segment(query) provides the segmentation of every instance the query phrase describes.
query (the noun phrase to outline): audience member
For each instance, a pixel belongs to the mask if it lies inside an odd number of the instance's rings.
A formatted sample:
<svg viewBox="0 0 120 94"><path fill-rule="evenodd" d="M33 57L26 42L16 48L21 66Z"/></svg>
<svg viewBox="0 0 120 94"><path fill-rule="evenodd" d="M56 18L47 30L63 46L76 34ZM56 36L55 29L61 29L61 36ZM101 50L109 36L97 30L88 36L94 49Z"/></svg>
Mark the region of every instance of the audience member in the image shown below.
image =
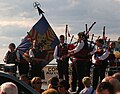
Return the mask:
<svg viewBox="0 0 120 94"><path fill-rule="evenodd" d="M102 81L103 82L108 82L112 85L113 85L115 93L118 92L120 92L120 82L115 78L111 76L109 76L105 77Z"/></svg>
<svg viewBox="0 0 120 94"><path fill-rule="evenodd" d="M101 81L104 82L109 82L110 79L115 78L112 76L107 76Z"/></svg>
<svg viewBox="0 0 120 94"><path fill-rule="evenodd" d="M96 94L114 94L115 92L114 93L114 89L113 85L112 85L108 82L102 82L99 84L98 85L96 89Z"/></svg>
<svg viewBox="0 0 120 94"><path fill-rule="evenodd" d="M41 90L42 85L41 78L39 77L34 77L31 81L31 85L34 89L35 90L39 92L40 94L45 91L42 89Z"/></svg>
<svg viewBox="0 0 120 94"><path fill-rule="evenodd" d="M114 73L112 76L120 81L120 72L116 72L118 73Z"/></svg>
<svg viewBox="0 0 120 94"><path fill-rule="evenodd" d="M29 85L31 85L30 82L29 78L26 74L22 74L19 78L19 80L23 81L24 82Z"/></svg>
<svg viewBox="0 0 120 94"><path fill-rule="evenodd" d="M110 85L113 85L115 93L120 92L120 82L115 78L111 79L108 81L112 84Z"/></svg>
<svg viewBox="0 0 120 94"><path fill-rule="evenodd" d="M2 84L1 87L0 94L18 94L18 89L16 85L14 83L10 82L6 82Z"/></svg>
<svg viewBox="0 0 120 94"><path fill-rule="evenodd" d="M79 94L95 94L95 91L91 85L91 81L90 77L84 77L82 80L83 85L84 83L84 89L82 90L81 91Z"/></svg>
<svg viewBox="0 0 120 94"><path fill-rule="evenodd" d="M58 77L53 77L51 78L50 78L48 82L49 82L48 89L52 88L58 91L59 80Z"/></svg>
<svg viewBox="0 0 120 94"><path fill-rule="evenodd" d="M58 89L61 94L70 94L68 91L68 90L70 87L70 86L68 82L69 81L63 80L62 79L59 83L59 85Z"/></svg>
<svg viewBox="0 0 120 94"><path fill-rule="evenodd" d="M58 94L58 91L52 88L46 90L41 94Z"/></svg>

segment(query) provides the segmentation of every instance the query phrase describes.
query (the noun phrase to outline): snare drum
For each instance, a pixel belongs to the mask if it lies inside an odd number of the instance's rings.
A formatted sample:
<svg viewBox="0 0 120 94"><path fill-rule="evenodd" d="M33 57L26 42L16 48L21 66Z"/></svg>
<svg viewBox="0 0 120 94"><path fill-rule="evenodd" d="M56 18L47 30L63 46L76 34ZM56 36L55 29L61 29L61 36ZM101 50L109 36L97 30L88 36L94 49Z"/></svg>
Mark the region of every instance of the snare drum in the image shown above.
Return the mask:
<svg viewBox="0 0 120 94"><path fill-rule="evenodd" d="M13 73L13 74L16 73L16 69L15 64L5 64L4 67L4 72Z"/></svg>

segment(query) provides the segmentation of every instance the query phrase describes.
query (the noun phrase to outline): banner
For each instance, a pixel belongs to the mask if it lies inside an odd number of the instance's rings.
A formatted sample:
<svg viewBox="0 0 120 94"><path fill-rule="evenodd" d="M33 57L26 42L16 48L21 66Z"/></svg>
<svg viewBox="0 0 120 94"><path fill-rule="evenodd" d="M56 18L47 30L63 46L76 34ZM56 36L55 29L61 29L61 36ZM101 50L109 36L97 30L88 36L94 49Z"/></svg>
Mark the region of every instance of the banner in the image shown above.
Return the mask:
<svg viewBox="0 0 120 94"><path fill-rule="evenodd" d="M29 61L29 55L28 53L30 49L32 46L32 44L33 40L37 40L39 43L43 45L45 50L47 51L47 56L45 57L47 57L45 61L41 63L42 65L42 67L44 67L50 62L53 60L53 55L55 47L55 46L59 44L59 40L56 35L52 28L51 27L46 19L42 13L42 16L40 20L34 25L30 31L30 33L29 31L27 36L25 36L25 37L17 48L22 56L28 61Z"/></svg>

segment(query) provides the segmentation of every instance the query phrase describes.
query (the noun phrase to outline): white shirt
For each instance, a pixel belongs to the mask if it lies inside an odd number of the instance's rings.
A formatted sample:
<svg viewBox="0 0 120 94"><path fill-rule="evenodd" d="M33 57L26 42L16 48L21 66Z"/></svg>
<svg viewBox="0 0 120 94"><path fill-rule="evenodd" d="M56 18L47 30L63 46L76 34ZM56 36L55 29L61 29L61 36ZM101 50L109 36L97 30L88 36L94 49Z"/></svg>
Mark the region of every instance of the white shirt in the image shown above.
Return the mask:
<svg viewBox="0 0 120 94"><path fill-rule="evenodd" d="M33 57L35 57L31 48L29 51L29 54L30 58Z"/></svg>
<svg viewBox="0 0 120 94"><path fill-rule="evenodd" d="M58 52L58 46L56 46L54 52L53 56L54 56L55 59L59 59L61 58L57 56ZM60 43L60 45L63 45L65 43Z"/></svg>
<svg viewBox="0 0 120 94"><path fill-rule="evenodd" d="M110 53L107 49L104 54L100 56L96 57L100 60L105 60L109 55ZM92 62L95 63L96 63L95 55L93 55L92 58Z"/></svg>
<svg viewBox="0 0 120 94"><path fill-rule="evenodd" d="M73 48L74 53L76 53L80 51L84 46L85 44L83 40L81 40L81 43L80 41L74 50ZM96 49L94 48L90 53L92 56L94 54ZM91 45L93 48L93 45L89 44L88 43L88 47Z"/></svg>
<svg viewBox="0 0 120 94"><path fill-rule="evenodd" d="M56 46L54 52L53 56L54 56L55 59L59 59L59 57L57 55L58 46Z"/></svg>
<svg viewBox="0 0 120 94"><path fill-rule="evenodd" d="M82 39L81 42L79 42L77 46L76 45L75 49L71 50L74 51L74 53L76 53L80 51L84 46L84 41Z"/></svg>

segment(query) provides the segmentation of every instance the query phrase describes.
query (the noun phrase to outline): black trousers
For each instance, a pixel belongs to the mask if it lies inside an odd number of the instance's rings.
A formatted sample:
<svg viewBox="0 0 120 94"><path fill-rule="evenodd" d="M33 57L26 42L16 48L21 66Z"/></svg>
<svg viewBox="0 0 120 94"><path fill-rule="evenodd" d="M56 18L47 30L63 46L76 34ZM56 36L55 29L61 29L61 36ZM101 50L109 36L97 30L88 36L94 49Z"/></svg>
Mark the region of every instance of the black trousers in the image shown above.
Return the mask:
<svg viewBox="0 0 120 94"><path fill-rule="evenodd" d="M29 75L28 74L29 70L29 63L27 62L20 62L19 64L18 62L18 67L19 73L20 75L25 74Z"/></svg>
<svg viewBox="0 0 120 94"><path fill-rule="evenodd" d="M33 64L35 65L31 65L31 69L30 73L31 75L31 79L34 77L41 77L41 70L42 72L41 64Z"/></svg>
<svg viewBox="0 0 120 94"><path fill-rule="evenodd" d="M68 61L65 61L57 60L57 67L58 71L59 79L64 79L65 76L65 80L68 81L69 81L69 74L68 70L69 72L68 68L69 70L69 65Z"/></svg>
<svg viewBox="0 0 120 94"><path fill-rule="evenodd" d="M99 82L101 82L104 77L105 79L105 76L106 66L100 65L95 65L93 69L93 82L92 80L93 84L93 87L95 90ZM99 79L100 77L100 81Z"/></svg>
<svg viewBox="0 0 120 94"><path fill-rule="evenodd" d="M77 83L77 66L76 62L73 62L71 66L72 68L72 72L71 85L71 91L74 92L76 91Z"/></svg>
<svg viewBox="0 0 120 94"><path fill-rule="evenodd" d="M89 60L85 59L86 60L78 60L76 61L77 67L77 73L78 85L78 89L77 94L79 94L79 93L84 87L83 82L82 84L82 79L86 76L90 76L90 72L91 62Z"/></svg>

